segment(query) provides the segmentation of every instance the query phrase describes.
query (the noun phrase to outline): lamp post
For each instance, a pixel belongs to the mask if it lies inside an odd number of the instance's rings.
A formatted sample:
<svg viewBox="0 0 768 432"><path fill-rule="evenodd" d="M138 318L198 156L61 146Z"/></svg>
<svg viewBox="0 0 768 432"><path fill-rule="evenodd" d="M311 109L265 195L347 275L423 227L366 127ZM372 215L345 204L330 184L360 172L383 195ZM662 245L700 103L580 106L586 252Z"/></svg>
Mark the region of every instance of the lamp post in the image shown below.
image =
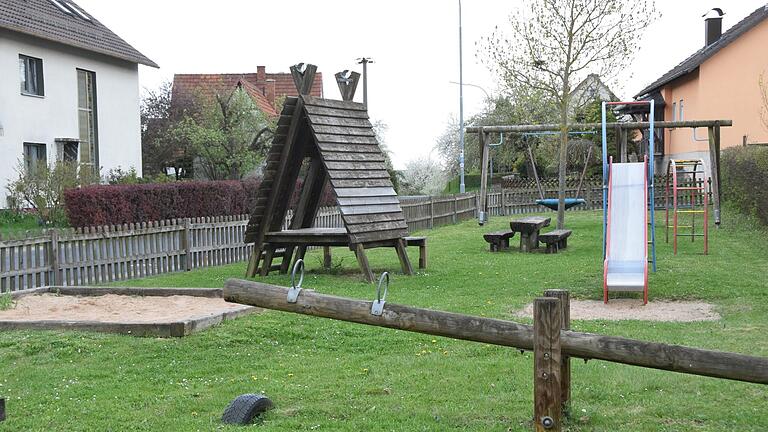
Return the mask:
<svg viewBox="0 0 768 432"><path fill-rule="evenodd" d="M459 80L460 102L460 161L459 159L460 167L460 193L465 193L465 137L463 111L463 63L462 40L462 15L461 0L458 0L459 12Z"/></svg>
<svg viewBox="0 0 768 432"><path fill-rule="evenodd" d="M368 108L367 85L367 64L374 63L373 59L369 57L362 57L357 59L357 63L363 65L363 103L366 109Z"/></svg>

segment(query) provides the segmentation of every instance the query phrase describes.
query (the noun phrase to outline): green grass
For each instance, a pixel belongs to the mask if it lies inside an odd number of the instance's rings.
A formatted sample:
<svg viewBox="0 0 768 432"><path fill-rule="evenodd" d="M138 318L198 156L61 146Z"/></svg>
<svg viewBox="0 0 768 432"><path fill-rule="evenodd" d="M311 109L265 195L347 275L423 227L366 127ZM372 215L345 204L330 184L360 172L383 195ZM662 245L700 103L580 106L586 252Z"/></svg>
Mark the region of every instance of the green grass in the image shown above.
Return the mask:
<svg viewBox="0 0 768 432"><path fill-rule="evenodd" d="M0 210L0 236L16 235L24 233L28 231L36 234L42 230L35 215L19 213L9 210Z"/></svg>
<svg viewBox="0 0 768 432"><path fill-rule="evenodd" d="M0 334L0 395L7 397L8 420L0 425L0 431L142 430L147 431L241 430L218 424L226 404L241 393L265 392L277 405L254 430L411 431L528 431L532 414L532 354L501 347L270 311L233 321L182 339L160 339L73 332L13 331ZM555 255L488 252L481 233L503 228L509 218L494 218L488 226L479 227L472 221L423 233L429 236L430 268L410 278L395 274L387 297L390 302L505 319L548 288L567 288L578 299L601 299L602 274L600 214L593 212L569 212L567 222L574 233L565 252ZM717 322L677 323L574 321L577 330L768 357L768 253L765 248L768 234L745 223L711 230L710 256L703 256L701 243L683 242L675 258L659 230L659 271L650 276L650 299L701 299L715 304L723 319ZM573 361L573 413L567 431L720 431L724 430L757 431L768 430L768 387L595 361ZM337 295L372 300L376 287L360 282L352 253L334 248L336 264L341 264L333 275L319 271L322 253L308 253L305 287ZM221 287L226 279L244 274L244 264L127 282L131 286ZM371 250L369 258L377 272L399 267L394 250ZM269 284L288 285L290 277L276 274L265 279Z"/></svg>

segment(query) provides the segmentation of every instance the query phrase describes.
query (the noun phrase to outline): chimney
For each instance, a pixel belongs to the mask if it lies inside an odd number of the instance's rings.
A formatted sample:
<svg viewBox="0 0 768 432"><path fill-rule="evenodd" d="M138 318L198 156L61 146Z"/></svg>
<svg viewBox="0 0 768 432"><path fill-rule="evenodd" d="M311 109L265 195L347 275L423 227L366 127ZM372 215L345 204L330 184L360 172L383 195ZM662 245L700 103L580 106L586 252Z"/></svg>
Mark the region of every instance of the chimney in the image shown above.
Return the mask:
<svg viewBox="0 0 768 432"><path fill-rule="evenodd" d="M722 34L722 19L724 12L719 8L713 8L704 15L705 19L705 47L707 47L719 40Z"/></svg>
<svg viewBox="0 0 768 432"><path fill-rule="evenodd" d="M266 82L265 92L265 96L272 106L274 106L275 102L276 94L276 84L274 79L267 79Z"/></svg>
<svg viewBox="0 0 768 432"><path fill-rule="evenodd" d="M266 78L265 66L257 66L257 82L263 82L267 79Z"/></svg>

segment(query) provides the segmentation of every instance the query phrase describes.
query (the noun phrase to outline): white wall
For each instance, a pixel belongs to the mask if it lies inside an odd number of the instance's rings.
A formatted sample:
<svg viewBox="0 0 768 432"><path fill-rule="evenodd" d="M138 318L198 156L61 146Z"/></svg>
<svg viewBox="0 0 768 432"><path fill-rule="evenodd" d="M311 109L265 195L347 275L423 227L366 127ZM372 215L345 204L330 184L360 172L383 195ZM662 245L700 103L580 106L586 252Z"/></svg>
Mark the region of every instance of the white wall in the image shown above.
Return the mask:
<svg viewBox="0 0 768 432"><path fill-rule="evenodd" d="M141 150L139 102L138 65L91 53L38 39L0 30L0 128L0 208L6 206L6 186L9 180L17 177L16 169L23 158L23 142L46 143L49 162L53 162L57 155L55 138L79 138L77 111L77 68L95 72L96 80L99 159L103 174L119 166L125 169L133 167L141 174ZM40 58L43 62L45 96L41 97L22 95L20 91L19 68L19 54Z"/></svg>

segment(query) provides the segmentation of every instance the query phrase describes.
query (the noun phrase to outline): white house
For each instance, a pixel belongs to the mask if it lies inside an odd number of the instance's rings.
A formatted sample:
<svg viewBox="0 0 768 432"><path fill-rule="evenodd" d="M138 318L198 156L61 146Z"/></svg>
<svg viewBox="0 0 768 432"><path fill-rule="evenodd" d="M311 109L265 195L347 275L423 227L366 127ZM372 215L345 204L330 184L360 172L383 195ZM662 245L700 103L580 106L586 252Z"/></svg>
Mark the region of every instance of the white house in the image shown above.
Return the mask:
<svg viewBox="0 0 768 432"><path fill-rule="evenodd" d="M0 0L0 207L6 206L6 186L17 174L20 164L31 169L40 161L75 160L101 168L102 172L119 167L126 169L133 167L141 175L141 148L139 102L138 64L159 67L70 0Z"/></svg>

